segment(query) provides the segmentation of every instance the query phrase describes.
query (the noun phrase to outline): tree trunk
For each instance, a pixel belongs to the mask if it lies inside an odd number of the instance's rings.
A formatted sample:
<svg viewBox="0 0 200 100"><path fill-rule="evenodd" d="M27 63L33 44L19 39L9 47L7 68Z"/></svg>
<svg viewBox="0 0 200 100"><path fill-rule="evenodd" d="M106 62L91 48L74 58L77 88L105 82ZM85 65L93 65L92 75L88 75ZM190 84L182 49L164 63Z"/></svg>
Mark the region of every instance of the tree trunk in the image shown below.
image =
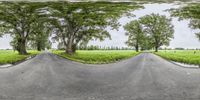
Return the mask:
<svg viewBox="0 0 200 100"><path fill-rule="evenodd" d="M37 48L38 51L42 51L42 50L39 45Z"/></svg>
<svg viewBox="0 0 200 100"><path fill-rule="evenodd" d="M136 52L139 52L139 46L137 45L135 46Z"/></svg>
<svg viewBox="0 0 200 100"><path fill-rule="evenodd" d="M155 47L155 52L158 52L158 48L160 47L156 46Z"/></svg>
<svg viewBox="0 0 200 100"><path fill-rule="evenodd" d="M42 50L40 42L38 42L37 45L37 50L40 51Z"/></svg>
<svg viewBox="0 0 200 100"><path fill-rule="evenodd" d="M73 47L73 38L72 38L68 39L68 40L65 52L68 54L73 55L75 53L75 49Z"/></svg>
<svg viewBox="0 0 200 100"><path fill-rule="evenodd" d="M21 39L23 38L19 39L18 40L18 50L19 54L24 55L28 54L27 53L26 48L26 39Z"/></svg>
<svg viewBox="0 0 200 100"><path fill-rule="evenodd" d="M137 43L135 47L136 52L140 51L139 50L139 45Z"/></svg>
<svg viewBox="0 0 200 100"><path fill-rule="evenodd" d="M77 48L75 43L74 45L73 43L72 48L73 53L75 53Z"/></svg>
<svg viewBox="0 0 200 100"><path fill-rule="evenodd" d="M74 45L68 44L65 51L67 54L73 55L75 53L76 49L73 48L73 46Z"/></svg>

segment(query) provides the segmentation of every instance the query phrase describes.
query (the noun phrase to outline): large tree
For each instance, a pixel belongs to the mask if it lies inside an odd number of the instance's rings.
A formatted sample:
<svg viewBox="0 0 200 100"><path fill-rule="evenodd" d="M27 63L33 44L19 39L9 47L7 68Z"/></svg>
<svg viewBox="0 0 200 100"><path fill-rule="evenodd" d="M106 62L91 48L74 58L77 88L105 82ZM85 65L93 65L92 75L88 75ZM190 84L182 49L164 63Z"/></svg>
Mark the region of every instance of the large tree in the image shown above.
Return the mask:
<svg viewBox="0 0 200 100"><path fill-rule="evenodd" d="M51 47L51 43L49 39L50 35L51 37L51 33L52 31L51 26L45 18L38 18L38 19L36 22L35 20L34 27L33 27L34 29L33 33L35 34L31 34L28 40L29 40L28 45L29 47L33 49L37 49L39 51L47 49L45 48L50 49Z"/></svg>
<svg viewBox="0 0 200 100"><path fill-rule="evenodd" d="M140 7L135 4L129 3L119 3L99 2L85 2L87 3L80 2L76 3L60 2L56 2L58 3L50 4L47 12L49 12L49 18L52 19L52 23L55 27L55 31L57 39L58 40L62 41L65 46L66 52L66 53L71 54L75 53L77 45L87 44L90 40L95 39L103 40L108 37L110 37L110 34L104 29L109 26L114 29L116 29L119 25L117 18L118 19L122 15L127 12L131 9L135 9Z"/></svg>
<svg viewBox="0 0 200 100"><path fill-rule="evenodd" d="M193 29L200 29L200 3L193 3L191 4L187 4L189 5L185 6L175 9L171 9L171 12L172 16L176 16L179 17L180 20L187 19L191 20L190 21L190 22L189 26ZM200 40L200 32L196 32L198 33L195 33L198 39Z"/></svg>
<svg viewBox="0 0 200 100"><path fill-rule="evenodd" d="M152 13L152 14L144 16L140 18L140 21L143 25L145 33L149 35L147 36L151 38L152 45L154 46L156 52L158 52L158 48L161 46L165 45L169 45L170 40L173 38L174 31L173 26L171 23L171 19L170 19L163 15L155 14Z"/></svg>
<svg viewBox="0 0 200 100"><path fill-rule="evenodd" d="M26 47L28 37L29 39L30 34L32 34L34 30L33 29L34 23L37 19L38 17L38 13L37 9L40 8L41 4L37 3L19 2L2 2L0 5L0 27L4 29L3 33L7 33L11 34L11 35L14 39L12 43L10 44L14 45L14 47L19 53L20 54L27 54Z"/></svg>
<svg viewBox="0 0 200 100"><path fill-rule="evenodd" d="M128 37L128 41L126 43L128 46L135 47L135 48L138 53L139 49L139 45L140 47L144 41L145 35L143 31L143 28L141 23L137 20L134 20L130 22L125 25L124 28L126 30L126 34Z"/></svg>

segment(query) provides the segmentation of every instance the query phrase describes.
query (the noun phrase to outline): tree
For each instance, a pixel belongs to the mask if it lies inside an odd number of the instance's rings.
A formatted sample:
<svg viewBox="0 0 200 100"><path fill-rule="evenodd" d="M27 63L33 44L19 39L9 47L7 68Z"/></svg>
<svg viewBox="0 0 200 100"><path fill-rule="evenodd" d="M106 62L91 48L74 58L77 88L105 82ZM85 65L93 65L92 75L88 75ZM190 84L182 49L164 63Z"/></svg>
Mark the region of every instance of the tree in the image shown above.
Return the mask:
<svg viewBox="0 0 200 100"><path fill-rule="evenodd" d="M51 47L51 42L49 40L50 34L52 30L51 29L50 24L49 26L48 20L42 20L44 19L42 18L38 18L40 19L36 21L34 26L35 26L33 33L35 34L31 34L29 39L29 43L30 47L39 50L37 51L45 50L45 48L50 49ZM46 22L44 21L48 21Z"/></svg>
<svg viewBox="0 0 200 100"><path fill-rule="evenodd" d="M152 41L152 39L146 34L145 33L142 41L140 45L141 51L145 50L149 50L153 48Z"/></svg>
<svg viewBox="0 0 200 100"><path fill-rule="evenodd" d="M45 48L50 49L51 47L51 42L49 40L49 34L45 33L47 34L43 33L39 33L39 32L35 34L33 35L35 36L32 36L30 41L28 42L30 47L30 48L34 49L38 49L36 50L40 51L47 49Z"/></svg>
<svg viewBox="0 0 200 100"><path fill-rule="evenodd" d="M125 25L124 28L126 30L126 34L128 37L128 42L127 40L126 44L131 47L135 47L135 48L137 52L139 51L139 47L142 43L143 41L144 43L143 39L144 41L144 36L145 36L143 31L143 27L142 26L138 20L134 20L130 22Z"/></svg>
<svg viewBox="0 0 200 100"><path fill-rule="evenodd" d="M193 29L200 29L200 19L193 19L190 21L190 25L189 26ZM196 35L196 36L199 40L200 42L200 32L195 33Z"/></svg>
<svg viewBox="0 0 200 100"><path fill-rule="evenodd" d="M0 27L4 29L4 32L2 33L7 33L11 34L14 38L13 42L11 43L14 47L19 53L20 54L27 54L26 48L27 40L29 37L33 32L33 28L32 28L34 24L33 23L37 20L38 16L37 9L40 8L40 4L36 3L18 2L2 2L0 5Z"/></svg>
<svg viewBox="0 0 200 100"><path fill-rule="evenodd" d="M143 25L145 33L150 37L152 44L154 47L156 52L158 52L158 48L163 45L169 45L170 40L173 38L174 31L173 26L171 23L171 19L166 18L166 16L157 14L149 14L151 15L147 15L140 18L140 21Z"/></svg>
<svg viewBox="0 0 200 100"><path fill-rule="evenodd" d="M193 4L189 4L186 6L180 7L182 8L172 9L170 11L172 16L180 17L179 18L179 20L188 19L190 19L190 23L189 26L193 29L200 29L200 4L198 3L194 4L196 3L191 3ZM195 33L198 39L200 40L200 32L196 32L198 33Z"/></svg>
<svg viewBox="0 0 200 100"><path fill-rule="evenodd" d="M196 35L199 39L200 41L200 33L196 33Z"/></svg>
<svg viewBox="0 0 200 100"><path fill-rule="evenodd" d="M55 27L56 31L56 39L59 41L63 42L64 46L65 44L66 53L70 54L74 54L78 45L82 45L86 44L91 40L96 39L103 40L106 38L111 38L109 33L104 29L109 26L116 30L119 25L117 18L118 19L122 15L131 9L135 9L140 7L135 4L127 3L119 3L99 2L89 2L85 3L81 2L74 3L62 2L56 2L58 3L51 4L49 7L48 12L50 12L50 17L48 18L52 19L52 23Z"/></svg>

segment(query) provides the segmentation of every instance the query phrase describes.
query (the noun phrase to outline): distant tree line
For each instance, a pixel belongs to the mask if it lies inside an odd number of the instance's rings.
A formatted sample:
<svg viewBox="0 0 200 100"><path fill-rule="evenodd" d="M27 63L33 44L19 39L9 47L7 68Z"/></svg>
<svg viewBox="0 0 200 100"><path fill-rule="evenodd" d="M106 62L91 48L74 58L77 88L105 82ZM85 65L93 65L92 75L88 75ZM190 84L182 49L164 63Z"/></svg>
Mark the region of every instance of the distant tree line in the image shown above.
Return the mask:
<svg viewBox="0 0 200 100"><path fill-rule="evenodd" d="M76 49L81 50L134 50L134 48L127 47L123 47L111 46L105 46L101 47L103 46L99 46L89 45L91 46L82 47L80 46Z"/></svg>
<svg viewBox="0 0 200 100"><path fill-rule="evenodd" d="M194 49L187 48L183 48L177 47L179 48L159 48L159 50L200 50L200 48L192 48Z"/></svg>

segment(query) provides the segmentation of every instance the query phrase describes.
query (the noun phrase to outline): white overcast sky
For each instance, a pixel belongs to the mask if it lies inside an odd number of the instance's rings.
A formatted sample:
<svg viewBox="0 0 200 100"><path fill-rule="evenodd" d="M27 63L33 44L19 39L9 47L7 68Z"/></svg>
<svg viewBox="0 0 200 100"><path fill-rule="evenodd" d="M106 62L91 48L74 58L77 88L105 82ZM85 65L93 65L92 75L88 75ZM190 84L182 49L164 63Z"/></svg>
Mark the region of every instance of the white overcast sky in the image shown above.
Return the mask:
<svg viewBox="0 0 200 100"><path fill-rule="evenodd" d="M174 48L178 47L189 48L200 48L200 42L196 37L194 33L195 33L195 30L190 29L188 26L189 22L188 20L178 21L178 18L172 18L172 23L174 26L175 33L174 34L174 39L170 42L170 46L167 47ZM166 4L146 4L144 5L145 9L140 9L133 12L136 16L136 17L131 19L126 17L124 17L119 20L122 25L124 25L130 21L130 20L137 19L142 16L153 13L157 13L161 15L165 15L169 17L171 17L170 16L169 12L164 11L171 8L176 8L180 6L173 4L168 4L164 3ZM122 26L119 30L120 31L110 30L109 29L110 34L111 32L112 40L107 39L104 41L103 42L95 41L90 42L90 44L94 45L107 46L119 46L126 47L125 41L127 41L127 36L125 36L125 32Z"/></svg>
<svg viewBox="0 0 200 100"><path fill-rule="evenodd" d="M106 39L106 40L102 42L96 41L92 41L88 44L90 45L109 46L115 46L122 47L126 47L125 43L127 40L127 36L125 36L125 32L123 28L123 25L134 19L136 19L142 16L153 13L157 13L163 15L165 15L169 17L170 15L169 13L164 10L172 8L179 6L172 4L144 4L144 7L146 8L142 9L136 10L132 13L137 16L135 18L131 18L123 17L118 21L122 24L122 28L121 26L118 31L114 30L112 30L106 29L110 32L112 39L113 40ZM186 20L182 21L178 21L178 19L177 18L173 18L172 23L174 26L175 33L174 34L174 38L170 43L170 48L182 47L185 48L200 48L200 42L196 37L194 33L195 33L195 30L193 30L188 27L189 21ZM11 48L9 44L9 42L13 39L8 35L6 35L2 37L4 38L0 38L0 49L4 49ZM57 43L53 43L53 48L55 48L57 47Z"/></svg>

